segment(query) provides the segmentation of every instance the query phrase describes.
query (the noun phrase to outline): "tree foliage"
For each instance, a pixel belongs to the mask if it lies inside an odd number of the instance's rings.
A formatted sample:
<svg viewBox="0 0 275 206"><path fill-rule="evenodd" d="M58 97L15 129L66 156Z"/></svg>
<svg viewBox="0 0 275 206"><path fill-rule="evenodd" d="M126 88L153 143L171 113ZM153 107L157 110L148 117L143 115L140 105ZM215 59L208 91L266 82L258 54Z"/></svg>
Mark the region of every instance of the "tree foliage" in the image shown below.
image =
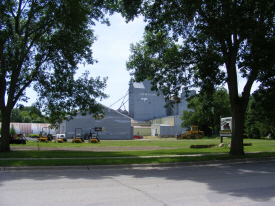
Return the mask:
<svg viewBox="0 0 275 206"><path fill-rule="evenodd" d="M252 85L255 81L264 82L270 77L274 77L275 68L274 70L275 60L274 56L275 48L274 27L275 5L274 1L257 0L253 1L243 0L235 1L213 0L205 1L199 0L195 1L183 0L179 1L165 0L160 0L152 1L148 0L138 1L131 5L129 0L122 0L120 9L128 21L142 14L148 23L146 29L150 31L154 36L158 36L159 30L174 42L178 41L180 46L174 54L177 59L172 58L171 62L162 61L162 57L170 54L171 49L163 54L164 48L159 49L156 45L144 44L141 49L149 50L143 46L155 48L149 57L141 52L132 53L129 63L139 55L140 60L133 63L129 68L134 71L135 78L140 80L146 77L155 79L153 72L162 74L162 80L167 83L167 91L169 90L170 74L176 76L171 78L175 89L178 91L179 85L190 87L197 86L201 88L201 92L213 93L215 86L221 85L226 82L228 86L233 122L233 130L230 154L235 155L243 155L243 137L245 114L249 99ZM246 80L243 90L239 92L238 83L238 74ZM163 39L159 39L155 44L159 45L163 44ZM156 75L155 87L157 87L159 75ZM159 61L164 64L151 64L153 58L155 63ZM144 68L145 65L150 67L146 73L141 75L148 67ZM172 89L171 92L178 93ZM130 5L132 8L125 8Z"/></svg>
<svg viewBox="0 0 275 206"><path fill-rule="evenodd" d="M220 131L220 116L231 116L231 113L229 97L227 90L223 88L218 88L212 96L207 96L203 93L198 94L187 99L188 103L187 107L190 110L184 110L181 119L183 120L182 125L184 127L189 127L192 125L197 125L204 131L209 133L209 128L211 133L207 135L216 134Z"/></svg>
<svg viewBox="0 0 275 206"><path fill-rule="evenodd" d="M270 135L274 138L275 136L275 109L273 104L275 100L275 85L274 80L275 79L271 78L268 81L268 86L266 86L265 87L266 83L261 85L261 86L258 90L254 92L251 98L251 101L249 105L247 114L246 119L245 130L246 134L248 137L257 138Z"/></svg>
<svg viewBox="0 0 275 206"><path fill-rule="evenodd" d="M27 123L42 123L46 122L48 118L42 114L40 110L34 105L33 106L29 106L23 107L25 106L21 105L17 108L15 108L11 111L10 122ZM0 119L2 123L2 116L0 112ZM25 119L27 120L24 120Z"/></svg>
<svg viewBox="0 0 275 206"><path fill-rule="evenodd" d="M94 0L37 0L33 1L25 0L9 0L5 1L0 1L0 89L0 106L3 122L2 126L1 151L9 151L8 135L11 111L18 101L27 101L26 88L35 85L34 89L38 92L38 99L42 107L51 118L53 123L57 122L67 114L74 115L76 110L91 112L95 112L101 109L100 105L94 100L97 98L105 98L106 96L102 91L106 85L106 79L93 78L89 77L87 72L80 79L75 79L74 76L78 68L77 64L93 64L95 61L92 56L91 46L96 39L92 27L98 21L109 24L109 20L104 17L104 13L109 7L112 1ZM85 97L82 101L79 99Z"/></svg>
<svg viewBox="0 0 275 206"><path fill-rule="evenodd" d="M163 31L159 31L155 33L148 31L146 31L143 36L143 40L138 43L130 45L131 57L130 55L129 60L126 64L129 71L133 70L135 71L131 74L135 76L135 81L138 82L142 81L147 78L149 79L152 85L152 89L156 91L161 90L167 101L171 98L171 94L175 98L179 97L179 92L181 89L183 81L185 84L190 83L190 79L186 78L184 70L182 70L181 65L181 58L180 46L173 41L171 37L169 37L167 32Z"/></svg>
<svg viewBox="0 0 275 206"><path fill-rule="evenodd" d="M255 100L253 96L251 96L250 99L248 107L246 116L245 123L244 135L250 138L257 138L257 139L261 137L261 123L259 123L263 120L257 115L259 115L258 108L255 107Z"/></svg>
<svg viewBox="0 0 275 206"><path fill-rule="evenodd" d="M10 118L11 122L22 122L21 110L19 108L15 108L11 111L11 115Z"/></svg>
<svg viewBox="0 0 275 206"><path fill-rule="evenodd" d="M16 131L13 124L12 125L10 131L10 132L11 135L15 135L16 133Z"/></svg>

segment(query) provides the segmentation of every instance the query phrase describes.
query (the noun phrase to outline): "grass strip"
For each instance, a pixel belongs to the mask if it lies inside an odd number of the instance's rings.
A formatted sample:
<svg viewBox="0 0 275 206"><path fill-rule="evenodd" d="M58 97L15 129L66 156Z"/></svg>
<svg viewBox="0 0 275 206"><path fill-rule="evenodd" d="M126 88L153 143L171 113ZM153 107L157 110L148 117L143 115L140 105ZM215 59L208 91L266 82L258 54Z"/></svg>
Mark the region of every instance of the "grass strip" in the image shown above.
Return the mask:
<svg viewBox="0 0 275 206"><path fill-rule="evenodd" d="M147 164L176 162L195 161L220 160L225 159L248 158L275 157L275 140L259 139L261 140L249 139L245 139L243 143L252 143L252 146L245 146L244 149L246 156L238 157L228 155L230 148L225 144L230 141L230 139L226 139L224 147L214 146L210 148L190 148L190 145L199 145L212 144L219 145L220 139L182 140L171 139L162 139L139 141L140 140L107 141L103 141L99 144L90 144L86 143L82 144L65 143L67 144L49 143L39 143L32 141L28 141L26 146L36 147L36 150L18 150L5 153L0 153L0 166L34 166L81 165L97 165L120 164ZM70 151L65 149L72 147L81 150L82 147L105 147L119 146L123 150L123 147L135 146L150 147L156 147L156 150L122 151L105 152L83 151ZM43 147L63 147L63 150L55 150L48 151L38 150ZM208 154L204 156L189 157L185 156L183 157L179 155L188 155L191 154ZM137 158L140 156L162 156L164 157L153 158ZM49 159L25 160L22 158L47 158ZM165 157L167 155L178 155L177 157ZM211 155L216 153L217 154L225 153L227 155ZM94 159L75 159L77 158L96 158ZM70 158L68 159L53 159L55 158ZM99 159L104 157L108 159ZM12 158L19 158L16 160L10 158ZM255 154L247 154L255 152Z"/></svg>
<svg viewBox="0 0 275 206"><path fill-rule="evenodd" d="M74 158L97 157L123 157L146 156L154 156L175 155L198 154L198 153L202 154L217 153L229 153L229 148L221 148L215 147L217 148L212 148L194 149L190 148L170 149L149 150L135 151L123 151L103 152L81 151L35 151L29 150L17 151L13 151L6 153L0 153L0 158Z"/></svg>
<svg viewBox="0 0 275 206"><path fill-rule="evenodd" d="M220 138L206 139L200 139L196 140L192 139L188 140L178 140L175 138L164 139L158 138L160 139L156 139L150 140L151 139L137 140L102 140L99 144L87 143L87 141L84 143L72 143L70 139L68 143L61 143L47 142L49 143L41 142L37 142L33 140L27 141L26 145L19 145L13 144L10 146L17 147L32 147L37 149L42 148L80 148L90 148L113 147L151 147L151 146L160 148L165 147L173 147L188 148L192 145L207 145L211 144L220 145ZM275 139L244 139L244 143L250 143L254 146L270 146L275 144ZM227 138L222 141L226 144L231 142L231 138Z"/></svg>
<svg viewBox="0 0 275 206"><path fill-rule="evenodd" d="M214 139L206 139L192 140L194 139L186 140L178 140L175 138L164 139L158 138L160 139L156 139L150 140L151 139L137 140L101 140L101 142L96 144L90 143L87 142L87 140L83 143L73 143L69 139L67 143L63 143L47 142L49 143L43 142L37 142L34 140L30 140L26 142L26 145L19 145L13 144L13 146L18 147L24 147L28 146L37 147L58 148L67 147L79 148L88 147L111 147L140 146L148 146L169 147L190 147L191 144L219 144L220 140L216 138ZM229 141L231 139L229 139L225 141Z"/></svg>
<svg viewBox="0 0 275 206"><path fill-rule="evenodd" d="M93 165L107 165L130 164L153 164L164 163L187 162L207 161L220 160L229 160L257 158L265 158L270 157L275 158L275 152L266 152L262 153L257 153L247 154L244 156L232 156L227 154L225 155L214 155L192 156L166 157L139 158L124 158L94 159L54 159L20 160L1 160L0 165L5 167L9 166L13 167L28 166L70 166Z"/></svg>

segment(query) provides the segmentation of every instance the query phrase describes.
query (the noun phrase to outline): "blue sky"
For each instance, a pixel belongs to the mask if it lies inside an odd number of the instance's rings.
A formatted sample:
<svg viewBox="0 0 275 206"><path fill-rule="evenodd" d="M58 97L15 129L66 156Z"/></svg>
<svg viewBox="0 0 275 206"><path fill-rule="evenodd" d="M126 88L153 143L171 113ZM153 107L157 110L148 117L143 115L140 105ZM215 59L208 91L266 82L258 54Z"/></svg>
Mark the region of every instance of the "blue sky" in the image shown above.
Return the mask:
<svg viewBox="0 0 275 206"><path fill-rule="evenodd" d="M129 73L126 69L126 63L130 55L130 44L135 43L141 40L144 32L145 23L142 18L136 19L132 22L126 23L119 13L109 17L112 26L103 25L99 23L94 28L95 33L98 37L98 40L94 44L92 48L94 57L99 62L93 65L81 66L78 74L84 73L82 72L89 69L91 76L95 77L99 76L104 77L108 76L107 87L105 91L109 96L109 98L100 102L106 106L110 106L124 96L125 96L128 90L130 77ZM120 107L121 101L111 107L114 109L118 109ZM126 108L128 111L128 104L126 104ZM129 99L127 95L126 100Z"/></svg>
<svg viewBox="0 0 275 206"><path fill-rule="evenodd" d="M120 14L115 14L109 17L112 26L108 26L105 24L101 24L98 22L96 26L92 28L98 38L95 42L92 47L93 53L93 57L99 61L92 65L79 65L79 70L77 71L76 78L80 76L86 70L90 71L90 76L95 77L99 76L102 77L108 77L107 88L103 91L110 97L100 102L107 107L111 105L124 96L125 96L128 90L128 85L130 78L129 72L126 69L126 63L130 55L130 44L135 43L141 40L144 32L145 23L142 18L135 19L133 22L126 23ZM27 95L31 98L25 105L28 106L35 102L36 98L36 94L30 87L27 91ZM121 101L111 107L114 109L118 109L121 105ZM128 111L128 102L125 107ZM129 99L127 95L126 100Z"/></svg>

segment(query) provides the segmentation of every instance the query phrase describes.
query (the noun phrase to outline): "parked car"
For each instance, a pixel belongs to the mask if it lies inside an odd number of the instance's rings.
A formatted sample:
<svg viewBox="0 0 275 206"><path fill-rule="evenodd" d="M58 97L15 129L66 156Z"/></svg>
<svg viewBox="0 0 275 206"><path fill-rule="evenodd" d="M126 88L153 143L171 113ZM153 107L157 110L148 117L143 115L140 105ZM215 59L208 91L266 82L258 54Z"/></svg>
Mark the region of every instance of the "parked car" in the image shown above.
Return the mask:
<svg viewBox="0 0 275 206"><path fill-rule="evenodd" d="M143 136L136 135L132 136L135 138L133 139L143 139Z"/></svg>

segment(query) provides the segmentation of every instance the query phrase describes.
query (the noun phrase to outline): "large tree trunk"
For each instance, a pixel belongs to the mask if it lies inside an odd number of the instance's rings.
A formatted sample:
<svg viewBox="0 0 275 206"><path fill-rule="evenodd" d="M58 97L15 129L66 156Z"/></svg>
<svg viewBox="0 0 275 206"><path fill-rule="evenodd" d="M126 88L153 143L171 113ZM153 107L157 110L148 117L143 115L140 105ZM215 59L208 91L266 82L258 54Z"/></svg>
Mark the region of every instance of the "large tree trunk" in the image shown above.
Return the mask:
<svg viewBox="0 0 275 206"><path fill-rule="evenodd" d="M3 111L2 114L2 118L1 135L1 152L9 152L10 150L9 137L10 139L10 113L6 111Z"/></svg>
<svg viewBox="0 0 275 206"><path fill-rule="evenodd" d="M242 107L242 105L236 105L236 103L232 112L232 134L231 145L230 154L233 155L244 155L243 140L244 123L245 119L245 108Z"/></svg>
<svg viewBox="0 0 275 206"><path fill-rule="evenodd" d="M238 89L238 80L237 75L236 60L238 48L237 49L238 45L237 41L235 47L230 53L229 51L228 59L226 63L227 72L228 76L227 80L232 114L232 136L230 154L233 155L244 155L243 140L243 136L245 117L247 107L250 95L250 91L253 83L255 79L255 76L251 76L247 81L247 82L240 96ZM224 56L227 56L227 52L224 52ZM237 34L235 34L236 42Z"/></svg>
<svg viewBox="0 0 275 206"><path fill-rule="evenodd" d="M228 76L228 80L229 94L231 107L232 115L232 136L230 154L233 155L244 155L243 140L244 124L246 111L249 99L251 87L253 83L253 81L249 79L243 91L241 97L238 93L238 87L236 71L235 65L231 65L231 68L227 70L231 72L233 72Z"/></svg>

